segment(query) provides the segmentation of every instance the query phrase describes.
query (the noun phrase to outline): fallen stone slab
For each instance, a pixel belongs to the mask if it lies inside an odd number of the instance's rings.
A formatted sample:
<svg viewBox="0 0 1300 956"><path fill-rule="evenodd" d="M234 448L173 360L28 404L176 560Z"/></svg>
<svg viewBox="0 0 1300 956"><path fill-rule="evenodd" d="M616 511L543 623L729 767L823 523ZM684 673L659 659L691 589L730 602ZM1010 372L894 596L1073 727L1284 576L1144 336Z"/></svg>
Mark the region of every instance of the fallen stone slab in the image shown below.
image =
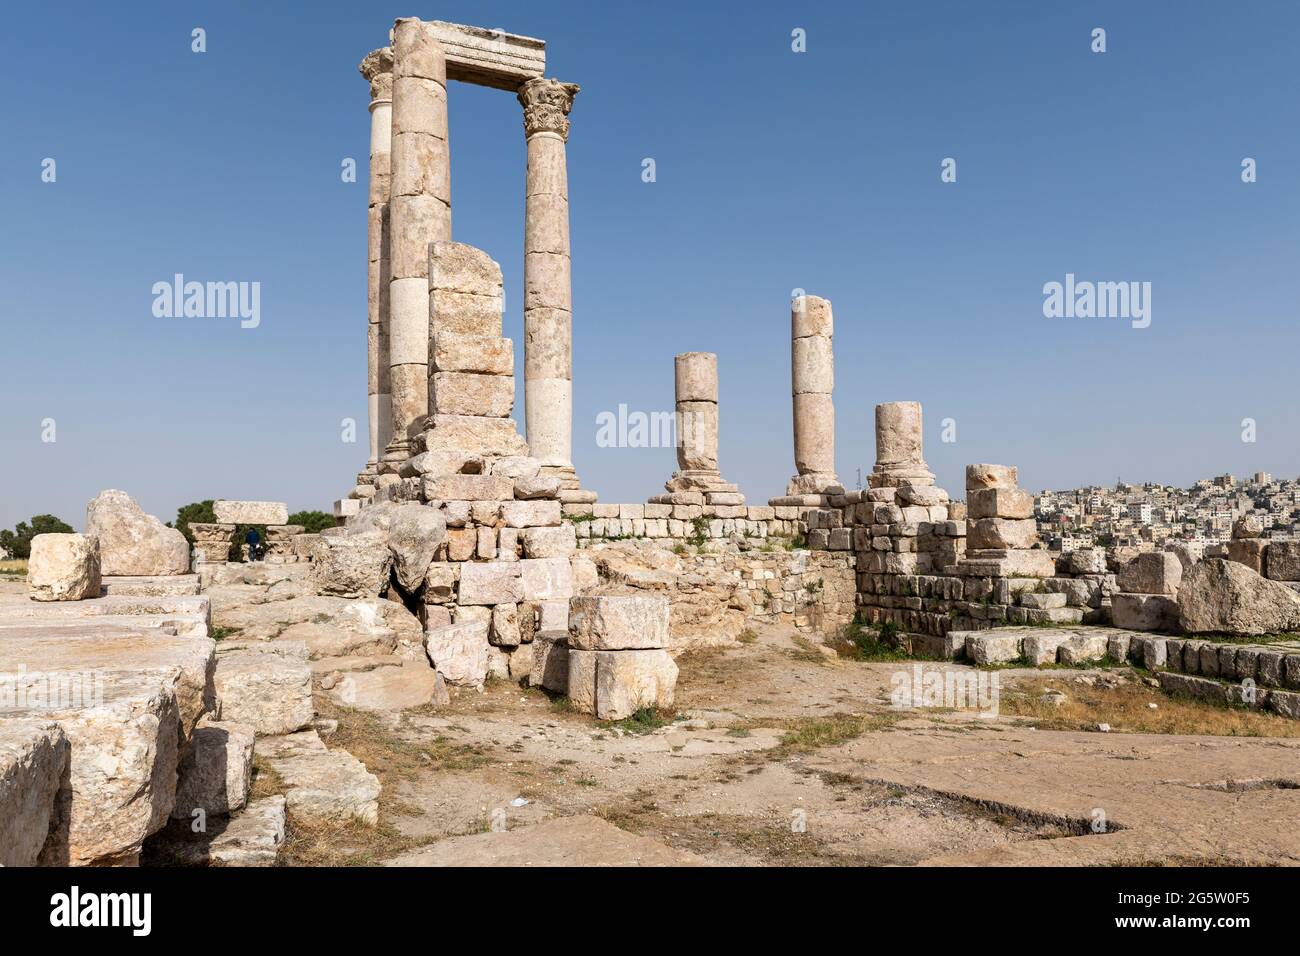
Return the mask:
<svg viewBox="0 0 1300 956"><path fill-rule="evenodd" d="M1026 634L1023 640L1023 655L1034 666L1056 663L1058 655L1058 651L1062 644L1071 639L1069 632L1045 629L1040 633Z"/></svg>
<svg viewBox="0 0 1300 956"><path fill-rule="evenodd" d="M108 675L176 671L176 679L170 683L184 747L203 715L216 709L214 683L215 643L207 637L180 636L158 629L109 624L92 619L78 622L0 626L0 672L12 687L26 687L29 703L38 692L43 706L59 709L93 703L108 681ZM6 715L6 701L0 696L0 718Z"/></svg>
<svg viewBox="0 0 1300 956"><path fill-rule="evenodd" d="M352 532L346 529L333 529L330 533L322 534L312 551L310 577L317 590L323 595L359 598L376 597L388 586L392 559L385 534L370 530Z"/></svg>
<svg viewBox="0 0 1300 956"><path fill-rule="evenodd" d="M329 750L314 729L288 735L262 738L256 743L256 756L267 764L288 787L285 795L289 816L311 822L338 822L352 817L372 825L378 822L378 799L381 789L378 778L368 772L364 764L343 750Z"/></svg>
<svg viewBox="0 0 1300 956"><path fill-rule="evenodd" d="M489 621L468 621L430 628L425 632L425 649L430 662L444 678L447 683L458 686L481 688L485 682L488 670L488 654L490 646L488 637Z"/></svg>
<svg viewBox="0 0 1300 956"><path fill-rule="evenodd" d="M193 819L195 810L201 810L206 817L225 816L243 807L247 800L252 780L252 765L255 733L252 726L230 722L205 721L192 734L190 747L179 764L176 802L171 815L179 819Z"/></svg>
<svg viewBox="0 0 1300 956"><path fill-rule="evenodd" d="M669 631L669 600L663 596L610 595L577 596L569 602L569 647L582 650L659 649L668 647Z"/></svg>
<svg viewBox="0 0 1300 956"><path fill-rule="evenodd" d="M101 578L101 594L105 596L133 596L152 597L175 596L195 596L200 594L200 576L196 574L179 574L175 575L120 575Z"/></svg>
<svg viewBox="0 0 1300 956"><path fill-rule="evenodd" d="M27 575L29 592L33 600L44 602L65 601L76 601L100 596L101 574L98 540L92 537L78 534L53 533L36 535L32 540Z"/></svg>
<svg viewBox="0 0 1300 956"><path fill-rule="evenodd" d="M1109 643L1106 634L1085 634L1070 637L1058 647L1058 662L1068 665L1077 665L1101 660L1107 656Z"/></svg>
<svg viewBox="0 0 1300 956"><path fill-rule="evenodd" d="M96 704L71 707L39 708L14 714L58 721L69 742L68 777L56 796L49 834L38 860L42 866L95 865L136 865L144 839L164 827L174 806L180 729L176 690L181 680L180 667L98 673L100 685Z"/></svg>
<svg viewBox="0 0 1300 956"><path fill-rule="evenodd" d="M180 531L166 526L154 516L146 514L126 492L106 489L88 504L85 533L98 539L102 575L180 575L190 573L190 546Z"/></svg>
<svg viewBox="0 0 1300 956"><path fill-rule="evenodd" d="M366 670L355 670L342 674L325 692L330 699L342 705L370 711L390 712L427 705L435 700L438 673L427 661L406 661L397 666L384 666Z"/></svg>
<svg viewBox="0 0 1300 956"><path fill-rule="evenodd" d="M244 644L222 645L217 655L214 683L219 704L219 717L222 721L251 725L258 735L279 735L291 733L309 725L314 715L311 673L305 646L289 642L268 642L263 647Z"/></svg>
<svg viewBox="0 0 1300 956"><path fill-rule="evenodd" d="M55 722L39 720L0 719L0 867L34 866L49 833L55 801L68 767L69 743L61 727Z"/></svg>
<svg viewBox="0 0 1300 956"><path fill-rule="evenodd" d="M412 867L510 866L563 867L701 866L710 864L702 857L674 848L648 837L629 833L598 817L592 816L576 816L549 820L526 827L449 838L428 846L408 851L386 862L385 866Z"/></svg>
<svg viewBox="0 0 1300 956"><path fill-rule="evenodd" d="M255 604L244 603L237 598L227 603L224 588L214 618L214 625L236 632L239 640L268 640L286 635L296 625L312 625L322 630L298 629L294 631L316 656L335 656L357 652L362 648L370 648L372 652L385 653L397 646L404 645L419 649L423 644L423 631L419 619L402 605L395 602L373 598L361 600L329 596L301 596Z"/></svg>
<svg viewBox="0 0 1300 956"><path fill-rule="evenodd" d="M1182 628L1189 633L1221 633L1239 636L1252 636L1300 630L1300 596L1284 585L1265 578L1241 563L1208 557L1194 566L1184 578L1177 598Z"/></svg>
<svg viewBox="0 0 1300 956"><path fill-rule="evenodd" d="M174 615L179 618L196 617L206 622L210 617L210 603L207 596L156 596L119 594L78 601L45 604L31 601L7 602L0 604L0 621L28 620L38 618L43 621L89 618L104 615Z"/></svg>
<svg viewBox="0 0 1300 956"><path fill-rule="evenodd" d="M988 631L965 632L966 657L978 665L1013 662L1022 658L1024 633L1019 631L1011 634L999 634Z"/></svg>
<svg viewBox="0 0 1300 956"><path fill-rule="evenodd" d="M1111 596L1111 613L1114 626L1128 630L1168 632L1179 630L1179 603L1168 595L1144 593L1118 593Z"/></svg>
<svg viewBox="0 0 1300 956"><path fill-rule="evenodd" d="M273 866L285 838L286 800L283 795L274 795L251 801L241 810L227 818L219 817L209 819L205 830L195 834L188 821L175 820L162 832L146 842L142 863L150 866L167 865L252 867Z"/></svg>
<svg viewBox="0 0 1300 956"><path fill-rule="evenodd" d="M216 524L288 525L288 512L286 504L282 502L229 500L217 500L212 503Z"/></svg>

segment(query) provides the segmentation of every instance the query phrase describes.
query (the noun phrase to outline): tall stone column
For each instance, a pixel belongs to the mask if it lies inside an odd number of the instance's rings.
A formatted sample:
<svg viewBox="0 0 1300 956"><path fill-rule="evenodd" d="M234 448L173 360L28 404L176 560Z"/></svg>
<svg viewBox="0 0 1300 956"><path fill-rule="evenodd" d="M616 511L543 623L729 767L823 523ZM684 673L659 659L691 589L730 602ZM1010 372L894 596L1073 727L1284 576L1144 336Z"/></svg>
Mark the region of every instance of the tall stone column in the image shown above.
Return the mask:
<svg viewBox="0 0 1300 956"><path fill-rule="evenodd" d="M923 458L922 408L919 402L894 402L877 405L875 411L877 460L869 480L871 487L896 487L904 485L933 485L934 478Z"/></svg>
<svg viewBox="0 0 1300 956"><path fill-rule="evenodd" d="M412 439L421 431L428 412L429 291L428 286L429 244L451 238L450 178L445 56L436 39L432 24L409 18L396 21L392 37L393 67L391 182L389 206L390 263L389 336L392 436L383 455L383 471L394 472L412 453Z"/></svg>
<svg viewBox="0 0 1300 956"><path fill-rule="evenodd" d="M652 497L651 503L743 506L745 500L737 485L722 480L718 463L719 420L717 355L713 353L691 352L675 356L675 391L678 469L664 486L668 494Z"/></svg>
<svg viewBox="0 0 1300 956"><path fill-rule="evenodd" d="M392 421L388 338L390 277L387 226L391 173L392 77L393 61L391 48L385 47L368 53L358 68L370 85L369 111L371 116L368 221L368 408L369 457L364 474L373 476L377 471L380 454L386 449L392 434Z"/></svg>
<svg viewBox="0 0 1300 956"><path fill-rule="evenodd" d="M791 312L793 433L796 474L787 485L787 496L840 493L841 487L835 472L835 415L832 394L834 385L833 318L831 303L822 297L804 295L793 299Z"/></svg>
<svg viewBox="0 0 1300 956"><path fill-rule="evenodd" d="M530 453L541 461L545 473L561 477L562 500L570 503L594 501L594 494L582 492L571 458L572 426L572 296L566 146L570 123L568 115L580 86L538 77L524 82L517 94L524 111L527 160L525 200L524 317L525 424Z"/></svg>

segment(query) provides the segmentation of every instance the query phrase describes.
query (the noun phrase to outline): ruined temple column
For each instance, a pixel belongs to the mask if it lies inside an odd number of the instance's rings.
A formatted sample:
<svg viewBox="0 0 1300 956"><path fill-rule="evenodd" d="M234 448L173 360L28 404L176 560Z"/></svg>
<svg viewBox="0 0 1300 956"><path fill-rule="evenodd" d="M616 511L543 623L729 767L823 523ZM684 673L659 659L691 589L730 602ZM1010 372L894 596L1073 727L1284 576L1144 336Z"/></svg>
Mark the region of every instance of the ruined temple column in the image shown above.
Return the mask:
<svg viewBox="0 0 1300 956"><path fill-rule="evenodd" d="M431 24L409 18L396 21L392 37L393 73L391 176L389 211L390 261L389 337L392 435L383 456L383 471L393 472L412 454L412 439L422 429L428 410L429 291L428 286L429 243L449 240L451 236L450 181L445 57Z"/></svg>
<svg viewBox="0 0 1300 956"><path fill-rule="evenodd" d="M392 423L388 337L389 307L389 260L387 222L390 190L393 63L391 48L385 47L368 53L358 68L370 85L371 134L370 139L368 227L368 410L369 456L364 474L376 474L380 454L386 449L392 433Z"/></svg>
<svg viewBox="0 0 1300 956"><path fill-rule="evenodd" d="M542 462L544 472L560 476L566 502L595 501L594 494L578 492L579 482L571 461L572 403L572 303L566 145L570 124L568 117L579 86L539 77L524 82L517 94L523 108L527 151L524 269L525 423L530 453Z"/></svg>
<svg viewBox="0 0 1300 956"><path fill-rule="evenodd" d="M834 383L833 334L833 316L830 302L822 297L804 295L793 299L791 312L793 433L796 473L787 486L787 495L823 495L842 490L835 472L835 416L832 395Z"/></svg>
<svg viewBox="0 0 1300 956"><path fill-rule="evenodd" d="M875 418L877 460L869 480L870 487L896 487L904 485L933 485L934 478L923 458L922 408L919 402L894 402L876 405Z"/></svg>
<svg viewBox="0 0 1300 956"><path fill-rule="evenodd" d="M650 498L652 503L726 505L744 505L744 498L737 485L723 481L718 464L719 414L718 403L718 372L717 357L715 353L690 352L675 356L675 391L678 469L664 486L668 494Z"/></svg>

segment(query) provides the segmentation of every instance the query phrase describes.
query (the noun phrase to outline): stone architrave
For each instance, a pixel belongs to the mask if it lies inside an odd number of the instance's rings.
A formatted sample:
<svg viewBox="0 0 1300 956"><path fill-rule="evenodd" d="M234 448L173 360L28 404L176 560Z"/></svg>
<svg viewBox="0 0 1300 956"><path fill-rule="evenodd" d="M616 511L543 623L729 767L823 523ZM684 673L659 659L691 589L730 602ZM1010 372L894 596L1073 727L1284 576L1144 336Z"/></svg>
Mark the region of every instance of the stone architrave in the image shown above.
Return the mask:
<svg viewBox="0 0 1300 956"><path fill-rule="evenodd" d="M394 472L412 455L413 438L422 430L428 410L429 318L428 264L430 243L451 239L450 172L445 58L432 24L410 18L397 20L392 33L393 57L391 163L389 214L390 285L388 338L393 435L383 454L383 471Z"/></svg>

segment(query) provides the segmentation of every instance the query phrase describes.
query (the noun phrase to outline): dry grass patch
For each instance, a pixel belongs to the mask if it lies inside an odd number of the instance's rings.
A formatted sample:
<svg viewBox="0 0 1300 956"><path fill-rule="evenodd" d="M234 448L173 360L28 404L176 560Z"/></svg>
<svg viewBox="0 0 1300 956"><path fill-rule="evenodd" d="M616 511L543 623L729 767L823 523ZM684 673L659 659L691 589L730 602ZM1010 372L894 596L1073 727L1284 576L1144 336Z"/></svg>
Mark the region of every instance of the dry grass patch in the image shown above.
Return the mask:
<svg viewBox="0 0 1300 956"><path fill-rule="evenodd" d="M1001 692L1000 707L1001 715L1027 718L1043 730L1096 730L1098 723L1109 723L1112 732L1251 737L1300 737L1300 722L1274 714L1213 702L1166 696L1162 691L1135 683L1127 683L1114 687L1091 686L1058 679L1029 679ZM1048 690L1063 693L1066 699L1058 705L1040 698Z"/></svg>
<svg viewBox="0 0 1300 956"><path fill-rule="evenodd" d="M28 569L28 562L24 559L7 559L5 560L0 560L0 576L25 577Z"/></svg>

